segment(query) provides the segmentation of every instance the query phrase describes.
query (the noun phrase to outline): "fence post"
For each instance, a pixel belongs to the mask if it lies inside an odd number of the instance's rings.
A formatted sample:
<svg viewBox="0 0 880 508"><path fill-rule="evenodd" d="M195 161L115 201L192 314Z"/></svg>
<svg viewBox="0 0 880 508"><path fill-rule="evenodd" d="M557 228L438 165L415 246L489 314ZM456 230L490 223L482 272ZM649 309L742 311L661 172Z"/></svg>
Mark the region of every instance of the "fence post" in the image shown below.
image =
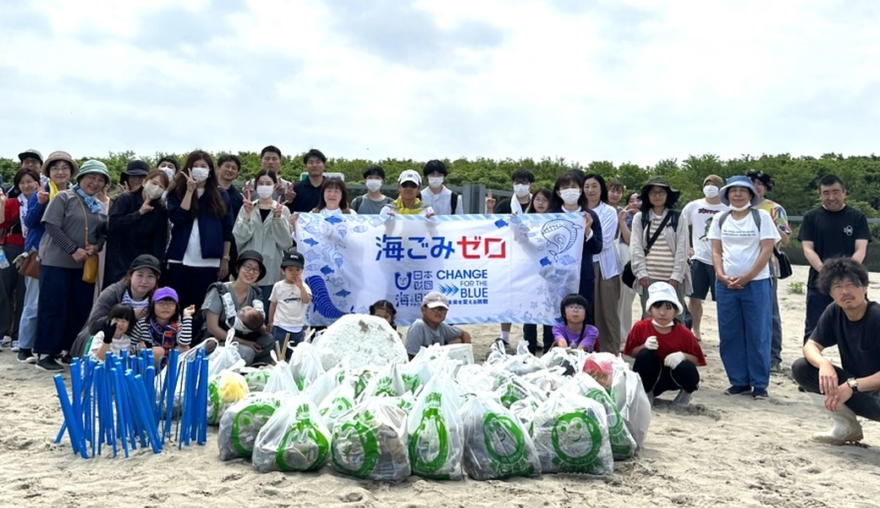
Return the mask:
<svg viewBox="0 0 880 508"><path fill-rule="evenodd" d="M484 197L486 194L486 189L485 185L479 184L463 184L462 189L463 211L467 214L486 214Z"/></svg>

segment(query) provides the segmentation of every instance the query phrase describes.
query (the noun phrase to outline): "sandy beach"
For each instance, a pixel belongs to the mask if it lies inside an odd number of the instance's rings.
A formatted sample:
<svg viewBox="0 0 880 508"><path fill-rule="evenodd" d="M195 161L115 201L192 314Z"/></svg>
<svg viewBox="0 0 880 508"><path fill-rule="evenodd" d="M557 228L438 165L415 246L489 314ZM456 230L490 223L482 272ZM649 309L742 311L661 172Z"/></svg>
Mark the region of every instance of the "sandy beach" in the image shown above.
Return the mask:
<svg viewBox="0 0 880 508"><path fill-rule="evenodd" d="M703 346L709 365L701 370L703 380L690 408L678 411L662 400L656 404L645 450L634 460L616 464L614 476L603 478L547 474L540 478L482 482L469 480L447 483L427 481L414 476L399 485L387 485L342 477L327 467L316 474L258 474L247 460L219 461L215 427L209 430L209 444L178 450L169 446L160 456L140 450L130 458L84 460L74 455L66 439L58 446L53 443L62 419L51 376L28 365L20 365L9 350L0 353L0 379L2 402L0 445L5 480L0 485L0 503L4 506L162 506L322 506L379 507L598 506L609 507L680 506L877 507L876 485L880 482L880 423L864 422L866 447L833 447L810 442L811 433L828 428L831 421L802 394L786 374L772 376L769 401L755 401L748 397L722 395L728 383L719 358L715 306L707 301ZM805 295L790 293L790 284L806 281L807 269L795 266L795 275L780 284L779 296L784 330L784 366L800 357ZM474 337L476 358L484 359L488 346L498 334L497 326L467 327ZM871 291L880 290L880 274L871 273ZM515 326L512 337L518 342L522 330Z"/></svg>

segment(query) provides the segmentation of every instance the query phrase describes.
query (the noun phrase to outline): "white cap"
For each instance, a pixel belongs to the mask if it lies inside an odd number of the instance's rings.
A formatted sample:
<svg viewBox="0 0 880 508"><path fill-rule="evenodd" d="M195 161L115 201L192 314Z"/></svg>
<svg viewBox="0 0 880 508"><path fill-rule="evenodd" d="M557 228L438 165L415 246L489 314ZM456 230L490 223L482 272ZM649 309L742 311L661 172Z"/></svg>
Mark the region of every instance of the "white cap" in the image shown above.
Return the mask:
<svg viewBox="0 0 880 508"><path fill-rule="evenodd" d="M429 293L425 296L423 300L422 305L432 309L440 307L444 308L448 310L449 308L448 303L448 299L442 294L438 292L434 291Z"/></svg>
<svg viewBox="0 0 880 508"><path fill-rule="evenodd" d="M421 186L421 177L417 171L409 169L411 170L406 170L401 173L398 179L399 184L407 182L412 182L417 184L417 186Z"/></svg>
<svg viewBox="0 0 880 508"><path fill-rule="evenodd" d="M646 309L650 309L656 302L669 302L675 306L679 314L683 314L683 309L678 297L676 290L667 282L654 282L648 289L648 298L646 304Z"/></svg>

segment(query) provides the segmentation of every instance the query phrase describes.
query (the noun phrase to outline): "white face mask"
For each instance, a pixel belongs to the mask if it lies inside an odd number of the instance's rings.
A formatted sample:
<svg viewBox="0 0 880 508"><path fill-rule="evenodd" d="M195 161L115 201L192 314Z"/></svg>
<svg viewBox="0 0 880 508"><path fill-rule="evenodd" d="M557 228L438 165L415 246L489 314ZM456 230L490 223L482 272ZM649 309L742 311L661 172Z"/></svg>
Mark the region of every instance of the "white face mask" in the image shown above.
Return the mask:
<svg viewBox="0 0 880 508"><path fill-rule="evenodd" d="M429 185L432 188L437 189L443 186L444 181L444 177L432 177L428 179Z"/></svg>
<svg viewBox="0 0 880 508"><path fill-rule="evenodd" d="M674 323L674 321L670 321L667 325L662 325L655 320L652 319L652 325L653 325L658 328L669 328L673 327Z"/></svg>
<svg viewBox="0 0 880 508"><path fill-rule="evenodd" d="M520 198L528 196L530 188L529 185L519 184L515 184L513 188L514 188L514 192L516 196Z"/></svg>
<svg viewBox="0 0 880 508"><path fill-rule="evenodd" d="M714 185L707 185L703 187L704 196L707 198L716 198L719 194L719 188Z"/></svg>
<svg viewBox="0 0 880 508"><path fill-rule="evenodd" d="M570 205L576 204L580 197L580 190L576 189L565 189L560 191L560 196L565 204Z"/></svg>
<svg viewBox="0 0 880 508"><path fill-rule="evenodd" d="M209 176L209 168L195 167L191 169L192 178L197 182L202 182L206 180Z"/></svg>
<svg viewBox="0 0 880 508"><path fill-rule="evenodd" d="M733 211L740 212L748 210L752 207L750 202L745 205L741 207L735 207L731 205L730 204L730 209Z"/></svg>
<svg viewBox="0 0 880 508"><path fill-rule="evenodd" d="M144 188L145 195L151 199L156 199L162 196L165 190L153 183L147 183Z"/></svg>
<svg viewBox="0 0 880 508"><path fill-rule="evenodd" d="M370 192L375 192L379 191L382 185L382 181L380 180L373 179L370 179L366 180L366 186Z"/></svg>
<svg viewBox="0 0 880 508"><path fill-rule="evenodd" d="M175 174L175 170L173 168L165 167L160 167L162 168L157 168L162 172L168 177L169 181L173 180Z"/></svg>
<svg viewBox="0 0 880 508"><path fill-rule="evenodd" d="M257 185L256 189L258 197L262 199L268 198L272 196L274 191L274 186L270 185Z"/></svg>

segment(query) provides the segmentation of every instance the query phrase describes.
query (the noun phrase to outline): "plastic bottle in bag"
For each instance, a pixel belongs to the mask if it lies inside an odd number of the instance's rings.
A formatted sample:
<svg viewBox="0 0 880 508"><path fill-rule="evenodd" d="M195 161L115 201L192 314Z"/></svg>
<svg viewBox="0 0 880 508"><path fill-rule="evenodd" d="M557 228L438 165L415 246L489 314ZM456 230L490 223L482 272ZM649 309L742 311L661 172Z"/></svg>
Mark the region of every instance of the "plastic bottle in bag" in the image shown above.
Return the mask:
<svg viewBox="0 0 880 508"><path fill-rule="evenodd" d="M531 437L516 417L492 395L484 394L471 397L460 409L464 430L464 446L463 466L468 475L475 480L503 479L518 476L532 476L541 474L541 463Z"/></svg>
<svg viewBox="0 0 880 508"><path fill-rule="evenodd" d="M459 480L463 478L461 462L463 453L463 427L457 404L458 394L450 389L454 384L448 380L436 376L424 387L410 413L407 426L409 434L409 454L413 474L426 478L441 480Z"/></svg>
<svg viewBox="0 0 880 508"><path fill-rule="evenodd" d="M575 393L556 392L545 402L539 406L535 414L534 425L534 441L540 457L542 471L546 473L564 472L569 473L582 473L600 475L612 473L614 464L609 440L604 407L599 403Z"/></svg>
<svg viewBox="0 0 880 508"><path fill-rule="evenodd" d="M254 466L259 472L280 471L289 472L296 471L300 472L320 469L327 462L329 455L331 434L322 420L313 402L306 397L297 397L286 400L263 427L258 434L254 448L252 461Z"/></svg>
<svg viewBox="0 0 880 508"><path fill-rule="evenodd" d="M386 481L395 482L404 480L411 474L411 470L407 448L406 413L395 405L393 400L388 398L370 398L360 403L354 408L341 416L334 427L331 448L331 462L335 469L346 475L378 481Z"/></svg>

